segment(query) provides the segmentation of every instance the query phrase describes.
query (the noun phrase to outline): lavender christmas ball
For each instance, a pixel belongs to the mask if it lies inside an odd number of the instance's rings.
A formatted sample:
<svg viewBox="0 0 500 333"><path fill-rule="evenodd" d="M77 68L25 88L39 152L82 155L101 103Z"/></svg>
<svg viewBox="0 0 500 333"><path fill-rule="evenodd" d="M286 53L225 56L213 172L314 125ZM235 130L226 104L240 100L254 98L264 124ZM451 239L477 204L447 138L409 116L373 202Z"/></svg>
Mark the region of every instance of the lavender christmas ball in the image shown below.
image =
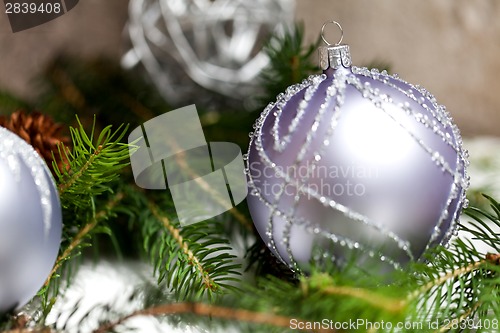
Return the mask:
<svg viewBox="0 0 500 333"><path fill-rule="evenodd" d="M0 315L6 312L18 309L29 301L43 285L53 266L57 257L61 241L62 221L61 209L57 189L49 170L44 161L32 147L15 134L0 126Z"/></svg>
<svg viewBox="0 0 500 333"><path fill-rule="evenodd" d="M465 193L469 181L466 173L467 153L463 148L459 131L444 106L439 105L431 94L421 87L412 85L386 72L352 67L348 45L320 47L320 65L324 72L289 88L264 110L254 126L247 158L247 171L251 195L248 201L253 220L260 235L274 254L293 269L307 269L310 260L330 260L340 264L355 257L360 266L367 267L375 262L386 270L419 258L427 248L440 244L446 244L457 228L457 220L466 201Z"/></svg>

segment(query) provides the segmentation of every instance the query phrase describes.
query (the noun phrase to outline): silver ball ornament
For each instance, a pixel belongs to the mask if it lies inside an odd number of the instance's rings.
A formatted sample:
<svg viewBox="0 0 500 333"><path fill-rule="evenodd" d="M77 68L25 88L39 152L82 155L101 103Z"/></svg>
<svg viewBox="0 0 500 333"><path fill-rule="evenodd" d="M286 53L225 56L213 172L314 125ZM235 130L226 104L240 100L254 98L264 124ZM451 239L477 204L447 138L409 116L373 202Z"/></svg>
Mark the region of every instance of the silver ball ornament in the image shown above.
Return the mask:
<svg viewBox="0 0 500 333"><path fill-rule="evenodd" d="M18 136L4 128L0 126L0 313L16 309L26 304L37 292L43 285L55 263L60 245L62 228L62 218L57 189L50 173L44 161L33 148Z"/></svg>
<svg viewBox="0 0 500 333"><path fill-rule="evenodd" d="M329 45L319 49L320 65L324 74L313 76L301 83L290 87L264 110L256 122L246 158L250 192L248 202L251 214L259 234L274 254L293 269L308 269L311 258L317 261L330 260L339 265L354 258L360 267L371 267L374 263L384 271L400 267L409 261L419 259L425 250L438 244L446 244L456 230L461 209L466 204L465 191L468 186L467 165L467 152L463 148L460 133L446 109L424 88L410 84L384 71L352 67L348 45Z"/></svg>

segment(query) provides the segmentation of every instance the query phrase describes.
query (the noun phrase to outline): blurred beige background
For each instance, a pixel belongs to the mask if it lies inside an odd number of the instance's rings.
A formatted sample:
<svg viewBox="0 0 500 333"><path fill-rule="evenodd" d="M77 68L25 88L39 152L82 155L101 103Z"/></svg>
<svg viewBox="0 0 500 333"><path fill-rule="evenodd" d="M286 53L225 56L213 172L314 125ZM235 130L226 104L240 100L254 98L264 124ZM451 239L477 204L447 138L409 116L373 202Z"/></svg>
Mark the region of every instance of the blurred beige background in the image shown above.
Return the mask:
<svg viewBox="0 0 500 333"><path fill-rule="evenodd" d="M306 32L309 41L315 40L324 21L334 19L342 23L345 33L344 42L350 44L354 62L359 65L378 60L389 63L393 71L409 82L422 85L435 95L440 103L446 105L465 135L500 135L500 23L500 0L405 0L297 0L296 18L306 23ZM62 51L85 57L105 55L119 59L125 48L123 30L127 17L127 0L81 0L79 5L62 17L41 26L15 34L11 32L6 15L0 12L0 89L7 89L23 97L32 97L35 92L32 79L54 55ZM335 32L333 27L328 36L335 40Z"/></svg>

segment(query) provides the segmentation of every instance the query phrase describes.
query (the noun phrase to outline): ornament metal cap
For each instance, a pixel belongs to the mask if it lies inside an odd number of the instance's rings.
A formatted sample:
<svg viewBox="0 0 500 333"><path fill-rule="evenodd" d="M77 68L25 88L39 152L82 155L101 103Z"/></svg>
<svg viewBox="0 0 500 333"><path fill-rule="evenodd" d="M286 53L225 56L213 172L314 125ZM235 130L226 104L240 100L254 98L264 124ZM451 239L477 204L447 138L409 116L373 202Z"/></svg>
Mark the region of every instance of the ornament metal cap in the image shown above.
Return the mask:
<svg viewBox="0 0 500 333"><path fill-rule="evenodd" d="M341 44L343 39L343 30L341 26L338 22L332 20L324 23L321 29L321 37L327 46L322 46L318 48L319 60L319 66L322 70L326 70L330 68L336 69L341 67L350 67L352 63L349 46L344 44ZM326 26L331 23L335 24L340 30L341 36L338 42L332 45L332 44L328 42L324 35L324 30Z"/></svg>

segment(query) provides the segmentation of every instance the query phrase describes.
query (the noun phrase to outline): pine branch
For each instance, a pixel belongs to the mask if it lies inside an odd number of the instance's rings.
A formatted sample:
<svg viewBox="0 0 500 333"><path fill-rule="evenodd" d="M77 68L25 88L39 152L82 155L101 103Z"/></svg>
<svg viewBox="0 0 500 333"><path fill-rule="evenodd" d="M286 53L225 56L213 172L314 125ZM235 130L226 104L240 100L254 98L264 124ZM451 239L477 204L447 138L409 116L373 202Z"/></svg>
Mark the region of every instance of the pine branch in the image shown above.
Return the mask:
<svg viewBox="0 0 500 333"><path fill-rule="evenodd" d="M177 245L180 249L187 257L188 262L196 269L197 273L201 278L203 287L212 291L216 291L216 283L210 277L209 272L205 269L201 263L200 259L195 256L191 250L188 243L184 239L181 235L180 229L173 226L169 219L165 216L160 215L157 208L154 204L150 203L150 208L153 214L164 226L177 243Z"/></svg>
<svg viewBox="0 0 500 333"><path fill-rule="evenodd" d="M269 102L275 100L277 95L285 91L287 87L300 82L308 76L317 72L317 67L316 63L312 61L311 56L316 51L319 44L319 37L316 43L304 46L304 25L297 24L282 37L272 37L266 45L265 50L270 60L269 66L261 72L260 78L267 94L260 99L266 104Z"/></svg>
<svg viewBox="0 0 500 333"><path fill-rule="evenodd" d="M13 329L1 332L4 333L55 333L55 331L50 328L42 328L38 329L28 328L20 328L16 329Z"/></svg>
<svg viewBox="0 0 500 333"><path fill-rule="evenodd" d="M139 316L163 316L183 314L194 314L194 315L220 319L264 325L269 325L277 327L289 328L292 318L267 313L238 309L234 309L210 304L198 303L184 302L182 303L164 304L135 312L114 322L105 324L99 328L93 331L93 333L105 333L113 330L131 318Z"/></svg>
<svg viewBox="0 0 500 333"><path fill-rule="evenodd" d="M199 299L206 296L210 299L217 295L236 290L229 282L238 282L240 264L235 263L236 256L231 254L232 248L228 246L229 242L226 238L221 222L207 221L180 228L177 218L169 218L167 213L170 209L163 209L161 214L159 207L149 199L145 199L147 210L143 211L140 217L144 242L143 248L150 257L153 264L155 272L158 276L158 283L165 281L178 300ZM168 202L164 203L168 208Z"/></svg>
<svg viewBox="0 0 500 333"><path fill-rule="evenodd" d="M74 252L79 248L80 248L85 239L93 232L100 222L109 218L113 209L117 206L124 197L123 193L119 192L113 196L111 200L105 205L105 209L98 212L72 239L70 243L56 261L55 265L49 275L45 283L45 286L48 286L51 281L53 277L62 265L66 261L71 258Z"/></svg>
<svg viewBox="0 0 500 333"><path fill-rule="evenodd" d="M418 332L423 331L444 332L453 331L456 324L473 317L476 322L489 320L494 323L499 313L500 254L480 254L470 244L459 241L448 249L438 247L431 253L433 261L426 264L413 264L407 270L396 273L389 285L386 281L387 276L359 276L360 270L353 266L341 271L337 268L326 271L313 271L310 276L302 277L299 285L272 277L262 278L257 286L245 285L243 293L234 294L234 297L220 299L221 304L189 303L159 304L136 312L104 325L94 332L99 333L115 329L131 318L140 315L167 316L177 314L189 314L199 317L209 317L215 322L230 320L241 324L246 323L252 324L252 331L269 332L270 328L290 328L291 319L303 325L313 325L324 318L337 322L347 322L355 318L363 319L368 322L377 323L419 322L426 326L430 321L439 325L433 329L408 329L404 332ZM156 217L164 222L162 226L169 230L177 247L177 252L182 252L185 259L190 258L190 246L182 235L185 229L180 230L175 221L162 219L161 215ZM478 229L477 234L487 239L487 229ZM487 225L486 221L481 220L482 224ZM150 210L158 210L158 206Z"/></svg>
<svg viewBox="0 0 500 333"><path fill-rule="evenodd" d="M118 179L120 170L124 167L129 164L128 159L130 154L128 145L120 142L126 133L128 126L120 126L116 131L112 132L112 126L108 126L102 130L99 136L94 140L94 135L95 127L92 128L90 136L88 136L83 126L77 117L79 127L70 129L73 146L72 152L68 152L64 147L60 147L59 152L63 161L68 161L62 168L56 166L55 171L58 182L58 186L61 198L61 202L64 208L68 208L72 206L76 208L88 209L91 204L92 197L111 191L108 184Z"/></svg>
<svg viewBox="0 0 500 333"><path fill-rule="evenodd" d="M471 317L477 310L480 304L478 303L461 315L456 319L455 323L462 323L467 319ZM451 321L449 323L441 327L437 330L435 331L441 333L448 332L453 329L454 329L454 323L455 322Z"/></svg>
<svg viewBox="0 0 500 333"><path fill-rule="evenodd" d="M317 286L319 292L327 296L331 295L340 296L345 296L357 299L363 302L367 303L371 306L390 312L401 312L405 310L406 304L403 300L396 298L390 298L367 289L347 286L335 286L330 275L324 274L317 274L306 279L309 281L302 280L302 287L308 290L311 286L316 285L318 280L322 281L318 287Z"/></svg>
<svg viewBox="0 0 500 333"><path fill-rule="evenodd" d="M490 225L491 224L500 229L500 204L489 196L483 194L483 196L488 201L493 212L493 214L483 209L472 207L466 209L464 213L474 220L465 225L460 225L461 230L470 233L474 238L483 242L495 250L495 251L500 253L500 238L495 233ZM485 223L486 219L489 223Z"/></svg>
<svg viewBox="0 0 500 333"><path fill-rule="evenodd" d="M345 322L355 318L362 318L370 322L431 321L438 323L435 332L453 331L452 320L461 321L472 318L479 321L500 319L500 239L492 226L500 227L500 205L488 196L492 212L477 208L469 208L464 211L472 221L461 226L461 230L472 234L474 238L493 248L494 253L479 253L469 242L458 240L448 249L440 247L428 252L424 263L413 263L404 270L388 276L371 275L371 267L360 268L353 265L342 268L313 266L311 273L296 280L283 280L270 276L258 276L257 283L241 281L227 238L227 233L218 221L209 221L182 228L176 220L170 197L153 200L154 194L135 191L112 193L115 188L122 188L126 191L133 187L124 185L128 180L119 178L118 171L128 163L128 146L119 142L127 129L120 128L114 132L106 126L98 138L94 137L94 127L88 136L79 121L78 127L71 132L75 147L72 152L60 151L69 162L66 168L59 169L58 177L65 217L64 240L61 255L51 276L53 282L56 275L103 225L105 221L119 211L130 214L133 226L141 229L143 247L154 264L159 286L165 281L181 303L166 304L162 302L114 321L110 310L109 322L98 329L96 333L114 330L131 318L140 315L167 316L177 314L188 314L221 322L228 320L243 324L252 322L258 331L267 332L274 327L281 329L288 328L292 317L303 323L312 323L325 317L335 322ZM102 65L81 66L67 66L63 63L53 68L51 79L54 89L47 99L50 110L58 114L66 107L83 113L94 109L102 111L113 108L121 121L131 119L143 121L165 110L165 102L150 103L148 94L141 95L128 84L139 80L125 80L123 74L115 75ZM282 39L273 39L268 46L268 53L271 57L271 67L262 75L268 95L266 103L287 87L300 81L317 70L310 58L316 46L303 47L303 32L298 29ZM230 217L244 225L251 226L247 217L241 211L234 211ZM236 292L229 282L237 282L244 292ZM208 303L188 302L208 299L218 301ZM211 191L204 183L199 185L206 191ZM223 132L214 125L213 132ZM102 117L111 116L101 111ZM420 331L410 328L407 332Z"/></svg>
<svg viewBox="0 0 500 333"><path fill-rule="evenodd" d="M392 277L372 275L360 276L357 267L346 267L343 271L336 268L327 271L315 270L309 276L301 278L300 289L295 284L274 278L262 279L256 288L251 288L245 295L255 295L255 300L246 299L254 309L264 306L276 314L288 316L299 316L311 322L327 318L337 322L346 322L354 318L362 318L371 322L393 322L412 321L424 324L435 321L438 325L437 332L444 332L453 327L449 321L459 322L474 317L475 322L495 321L500 312L500 305L498 301L500 284L500 254L480 254L468 243L459 240L448 249L441 247L428 253L429 260L428 264L416 263ZM489 234L490 228L487 221L478 218L475 230L477 238L490 242L499 236ZM468 212L490 218L496 224L500 223L497 217L472 207ZM492 206L498 207L496 202L491 199ZM387 279L395 282L386 284ZM369 272L371 268L366 268L365 272Z"/></svg>
<svg viewBox="0 0 500 333"><path fill-rule="evenodd" d="M64 162L61 166L54 164L54 169L58 182L58 186L63 213L63 228L60 254L43 287L38 294L41 300L42 318L48 314L59 292L60 279L55 279L65 270L68 283L71 276L70 271L71 265L82 249L90 245L96 235L100 233L106 233L112 240L114 236L110 228L104 222L114 216L125 194L121 192L114 193L119 177L119 171L128 164L129 146L120 142L124 135L127 127L120 126L117 131L112 131L110 126L103 129L99 135L95 134L94 126L88 135L77 117L79 128L70 128L72 143L72 152L63 146L59 146L59 152ZM106 204L101 203L107 196L109 200Z"/></svg>
<svg viewBox="0 0 500 333"><path fill-rule="evenodd" d="M408 295L407 300L411 301L419 297L420 295L428 292L437 286L441 285L460 276L477 270L487 262L486 260L482 260L473 262L468 265L464 267L460 267L440 277L435 280L430 281L426 284L421 287Z"/></svg>

